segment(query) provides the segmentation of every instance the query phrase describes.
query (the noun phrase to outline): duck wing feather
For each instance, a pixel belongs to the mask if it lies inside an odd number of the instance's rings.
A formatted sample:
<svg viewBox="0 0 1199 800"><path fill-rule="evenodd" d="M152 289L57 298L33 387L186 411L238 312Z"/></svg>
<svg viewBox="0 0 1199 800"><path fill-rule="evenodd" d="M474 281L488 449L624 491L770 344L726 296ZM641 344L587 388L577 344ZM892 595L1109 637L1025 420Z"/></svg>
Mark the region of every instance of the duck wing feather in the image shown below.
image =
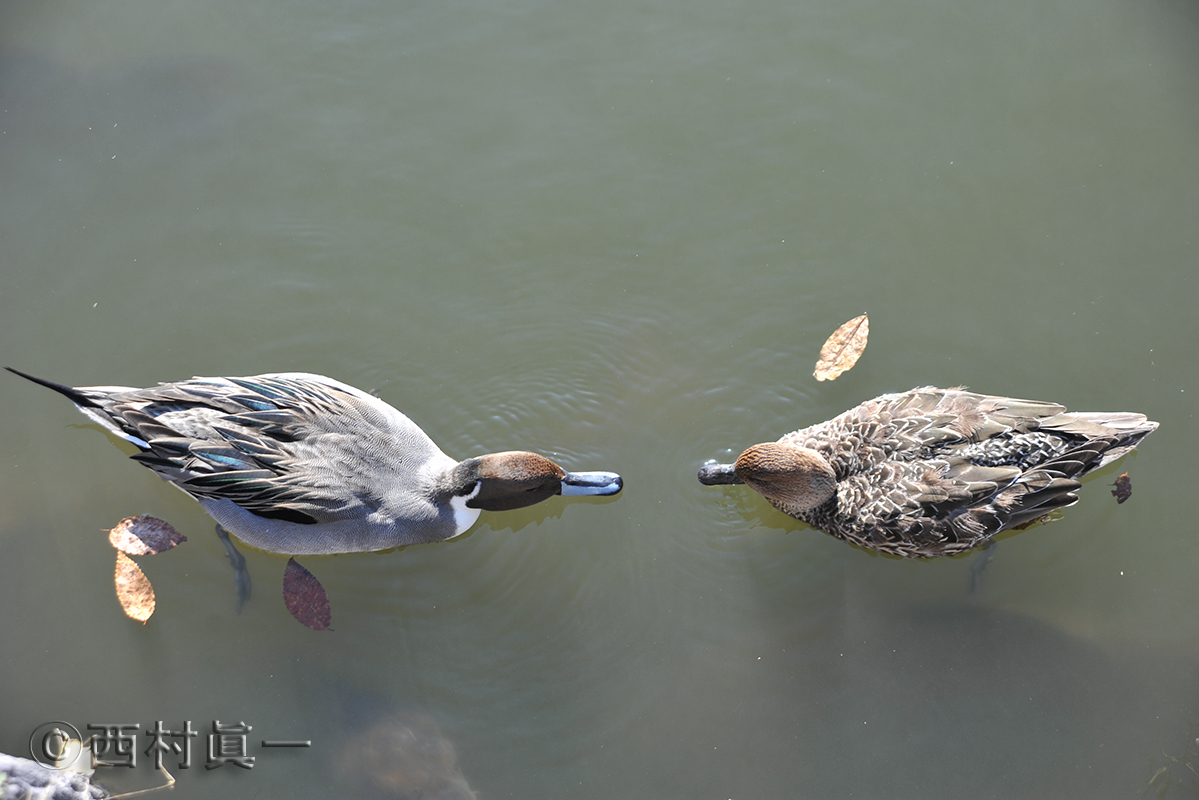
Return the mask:
<svg viewBox="0 0 1199 800"><path fill-rule="evenodd" d="M1158 425L1139 413L1069 413L1059 404L974 394L960 389L941 390L927 387L876 398L825 422L783 436L780 441L818 451L832 464L839 485L835 497L816 509L779 508L826 532L868 548L898 555L924 557L968 550L1003 530L1023 525L1077 501L1078 478L1127 454Z"/></svg>
<svg viewBox="0 0 1199 800"><path fill-rule="evenodd" d="M258 516L308 524L368 516L389 504L396 486L407 485L400 473L410 473L431 457L449 460L419 428L400 412L371 396L325 378L295 373L247 378L202 378L110 395L92 395L110 428L144 449L132 457L196 498L230 501Z"/></svg>

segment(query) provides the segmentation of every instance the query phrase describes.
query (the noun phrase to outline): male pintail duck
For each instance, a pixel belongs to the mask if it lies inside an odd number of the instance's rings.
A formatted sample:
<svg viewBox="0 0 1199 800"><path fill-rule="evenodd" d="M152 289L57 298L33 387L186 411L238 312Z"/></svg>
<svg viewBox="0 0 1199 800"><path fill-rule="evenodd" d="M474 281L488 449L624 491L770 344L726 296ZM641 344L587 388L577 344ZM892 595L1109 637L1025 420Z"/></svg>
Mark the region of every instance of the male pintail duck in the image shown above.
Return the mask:
<svg viewBox="0 0 1199 800"><path fill-rule="evenodd" d="M132 457L196 499L218 523L246 543L262 550L291 555L352 553L450 539L470 529L483 510L507 510L533 505L554 495L614 495L622 490L622 477L612 472L567 472L548 458L529 452L501 452L456 461L444 454L412 420L380 399L328 377L303 373L266 374L250 377L196 378L145 389L113 386L68 387L7 368L12 372L67 396L89 418L140 449Z"/></svg>
<svg viewBox="0 0 1199 800"><path fill-rule="evenodd" d="M828 421L784 435L778 442L757 444L744 451L733 464L708 464L699 471L699 481L706 485L743 483L763 495L776 508L838 538L871 550L906 557L925 558L958 553L985 544L1001 531L1017 527L1077 501L1078 478L1127 454L1159 425L1136 413L1070 413L1057 404L925 387L875 398Z"/></svg>

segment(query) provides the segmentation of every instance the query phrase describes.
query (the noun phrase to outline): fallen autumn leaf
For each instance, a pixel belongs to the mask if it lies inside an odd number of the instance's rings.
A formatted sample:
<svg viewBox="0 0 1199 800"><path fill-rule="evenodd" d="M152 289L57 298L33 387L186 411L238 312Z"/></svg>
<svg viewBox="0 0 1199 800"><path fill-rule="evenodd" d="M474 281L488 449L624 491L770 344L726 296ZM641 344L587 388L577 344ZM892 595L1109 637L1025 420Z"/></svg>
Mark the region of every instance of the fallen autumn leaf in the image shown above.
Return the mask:
<svg viewBox="0 0 1199 800"><path fill-rule="evenodd" d="M168 523L155 517L146 515L130 517L121 520L109 533L110 544L118 550L130 555L152 555L162 553L186 541L186 537L181 534Z"/></svg>
<svg viewBox="0 0 1199 800"><path fill-rule="evenodd" d="M154 612L156 604L153 588L150 582L138 565L122 552L118 551L114 575L116 594L126 615L145 624Z"/></svg>
<svg viewBox="0 0 1199 800"><path fill-rule="evenodd" d="M331 623L331 611L326 592L316 577L291 557L286 566L283 584L284 599L289 612L301 623L313 630L328 630Z"/></svg>
<svg viewBox="0 0 1199 800"><path fill-rule="evenodd" d="M820 356L813 375L819 381L834 380L844 372L852 368L866 347L869 330L868 316L864 314L841 325L826 341L820 350Z"/></svg>

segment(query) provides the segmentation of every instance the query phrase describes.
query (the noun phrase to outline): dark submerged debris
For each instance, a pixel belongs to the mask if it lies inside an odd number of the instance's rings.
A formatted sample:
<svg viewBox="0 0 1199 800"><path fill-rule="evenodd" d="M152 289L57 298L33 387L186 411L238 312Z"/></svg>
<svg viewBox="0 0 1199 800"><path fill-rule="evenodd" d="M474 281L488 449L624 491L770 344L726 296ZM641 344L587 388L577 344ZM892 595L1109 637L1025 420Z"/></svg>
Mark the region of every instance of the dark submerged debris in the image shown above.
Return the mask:
<svg viewBox="0 0 1199 800"><path fill-rule="evenodd" d="M1132 491L1131 480L1127 472L1120 475L1112 485L1114 487L1110 493L1117 498L1117 503L1122 504L1131 497Z"/></svg>
<svg viewBox="0 0 1199 800"><path fill-rule="evenodd" d="M291 557L286 566L283 585L284 599L289 612L300 622L310 629L319 631L328 630L331 623L331 611L327 595L323 587L315 576Z"/></svg>

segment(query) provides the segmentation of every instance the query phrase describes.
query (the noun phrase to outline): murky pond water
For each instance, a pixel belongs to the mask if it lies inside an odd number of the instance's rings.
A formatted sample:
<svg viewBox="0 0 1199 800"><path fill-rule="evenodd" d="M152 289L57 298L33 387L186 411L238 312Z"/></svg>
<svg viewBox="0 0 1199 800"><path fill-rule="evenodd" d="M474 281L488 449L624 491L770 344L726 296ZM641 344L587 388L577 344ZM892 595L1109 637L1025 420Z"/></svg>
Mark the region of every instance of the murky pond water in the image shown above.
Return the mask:
<svg viewBox="0 0 1199 800"><path fill-rule="evenodd" d="M286 557L246 549L256 594L238 617L229 565L201 507L136 464L61 398L4 373L0 471L0 752L27 755L30 732L46 720L195 728L193 768L179 771L173 797L336 796L771 798L1138 797L1169 779L1191 786L1199 705L1199 537L1187 510L1194 468L1199 228L1199 19L1192 4L879 2L623 3L87 3L46 0L0 10L0 324L4 363L63 383L141 385L199 375L315 371L380 394L458 458L517 447L551 455L569 469L615 469L627 480L623 495L490 513L464 538L385 553L302 559L330 594L334 632L312 633L290 617L280 594ZM873 556L805 528L744 488L699 486L696 468L884 393L928 384L1057 401L1077 410L1144 412L1162 424L1133 457L1095 477L1060 520L1003 540L971 592L971 557L918 562ZM141 561L159 596L147 626L125 619L112 593L112 551L103 530L139 512L164 517L190 538L180 549ZM810 377L821 342L837 325L868 310L872 339L859 365L832 384ZM213 722L249 724L253 770L203 768ZM137 768L104 774L115 789L153 784L143 732ZM1106 485L1127 470L1135 493L1119 506ZM261 749L260 739L312 739L310 749Z"/></svg>

